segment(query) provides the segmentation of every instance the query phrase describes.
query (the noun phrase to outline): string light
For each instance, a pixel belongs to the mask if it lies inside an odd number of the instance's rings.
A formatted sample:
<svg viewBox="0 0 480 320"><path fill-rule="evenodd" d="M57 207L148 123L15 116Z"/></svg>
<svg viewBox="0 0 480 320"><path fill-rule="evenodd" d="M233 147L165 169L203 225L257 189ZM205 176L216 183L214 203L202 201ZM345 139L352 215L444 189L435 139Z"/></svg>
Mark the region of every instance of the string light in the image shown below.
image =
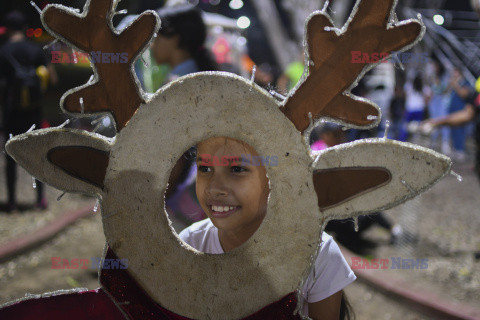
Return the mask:
<svg viewBox="0 0 480 320"><path fill-rule="evenodd" d="M435 24L439 25L443 25L445 21L444 17L441 15L437 14L433 16L433 20Z"/></svg>
<svg viewBox="0 0 480 320"><path fill-rule="evenodd" d="M58 42L58 39L56 39L52 41L51 42L44 46L43 45L43 50L47 50L49 47Z"/></svg>
<svg viewBox="0 0 480 320"><path fill-rule="evenodd" d="M34 130L36 126L34 123L26 133L28 133Z"/></svg>
<svg viewBox="0 0 480 320"><path fill-rule="evenodd" d="M401 182L403 185L407 187L410 191L410 192L415 193L414 189L408 184L407 183L406 181L402 179Z"/></svg>
<svg viewBox="0 0 480 320"><path fill-rule="evenodd" d="M242 29L245 29L249 27L251 23L250 19L249 18L245 16L241 16L241 17L237 19L237 26Z"/></svg>
<svg viewBox="0 0 480 320"><path fill-rule="evenodd" d="M256 65L254 65L252 69L252 72L250 80L251 85L253 85L254 80L256 71Z"/></svg>
<svg viewBox="0 0 480 320"><path fill-rule="evenodd" d="M229 3L229 7L234 10L237 10L243 7L244 4L242 0L231 0Z"/></svg>
<svg viewBox="0 0 480 320"><path fill-rule="evenodd" d="M270 94L280 100L284 100L286 97L284 96L272 89L272 90L269 91Z"/></svg>
<svg viewBox="0 0 480 320"><path fill-rule="evenodd" d="M36 9L39 14L41 14L42 10L38 7L34 1L30 1L30 4Z"/></svg>
<svg viewBox="0 0 480 320"><path fill-rule="evenodd" d="M84 104L83 97L80 97L79 99L81 110L82 115L84 112Z"/></svg>
<svg viewBox="0 0 480 320"><path fill-rule="evenodd" d="M463 181L463 177L457 173L452 170L450 173L451 173L451 175L455 176L459 182L462 182Z"/></svg>
<svg viewBox="0 0 480 320"><path fill-rule="evenodd" d="M128 12L128 10L127 9L123 9L123 10L118 11L114 13L114 15L127 14Z"/></svg>
<svg viewBox="0 0 480 320"><path fill-rule="evenodd" d="M386 120L385 125L385 130L383 139L388 139L388 132L390 125L390 121L388 120Z"/></svg>

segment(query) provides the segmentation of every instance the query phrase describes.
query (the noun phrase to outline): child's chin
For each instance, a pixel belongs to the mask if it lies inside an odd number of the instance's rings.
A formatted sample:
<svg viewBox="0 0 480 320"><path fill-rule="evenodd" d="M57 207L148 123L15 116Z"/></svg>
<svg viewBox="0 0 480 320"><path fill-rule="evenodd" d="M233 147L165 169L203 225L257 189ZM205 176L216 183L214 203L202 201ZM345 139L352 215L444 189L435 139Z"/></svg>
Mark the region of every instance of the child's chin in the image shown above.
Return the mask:
<svg viewBox="0 0 480 320"><path fill-rule="evenodd" d="M211 217L210 219L215 227L220 230L227 231L231 229L232 228L232 224L230 220L229 222L230 219L226 218L219 218Z"/></svg>

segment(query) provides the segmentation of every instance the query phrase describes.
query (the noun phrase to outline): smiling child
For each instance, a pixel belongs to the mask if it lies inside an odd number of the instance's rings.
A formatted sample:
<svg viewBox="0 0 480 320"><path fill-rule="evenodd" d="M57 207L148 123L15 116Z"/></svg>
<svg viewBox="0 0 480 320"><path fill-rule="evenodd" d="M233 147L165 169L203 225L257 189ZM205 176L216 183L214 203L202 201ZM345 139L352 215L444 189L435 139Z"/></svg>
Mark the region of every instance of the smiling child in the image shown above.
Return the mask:
<svg viewBox="0 0 480 320"><path fill-rule="evenodd" d="M212 254L220 254L231 251L245 243L257 230L260 226L267 213L267 202L270 189L265 167L256 165L246 161L235 161L243 156L258 156L255 150L246 143L232 138L220 137L213 137L198 144L197 151L197 174L196 191L199 202L208 219L193 224L180 233L180 238L191 246L200 251ZM313 319L336 320L348 312L345 305L342 289L355 280L355 275L349 267L332 237L324 232L322 236L322 242L315 264L302 290L302 295L306 302L303 307L303 313ZM209 165L201 156L206 156L231 159L229 165Z"/></svg>

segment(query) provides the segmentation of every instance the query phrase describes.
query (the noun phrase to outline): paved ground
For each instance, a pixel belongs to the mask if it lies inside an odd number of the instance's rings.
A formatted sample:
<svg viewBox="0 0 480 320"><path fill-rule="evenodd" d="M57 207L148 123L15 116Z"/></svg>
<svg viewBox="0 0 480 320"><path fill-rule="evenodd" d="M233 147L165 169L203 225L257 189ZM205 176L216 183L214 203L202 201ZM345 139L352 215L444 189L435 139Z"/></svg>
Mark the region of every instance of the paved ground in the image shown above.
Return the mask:
<svg viewBox="0 0 480 320"><path fill-rule="evenodd" d="M0 151L0 245L17 236L25 234L44 226L66 212L66 211L79 209L95 203L94 199L78 194L65 194L58 202L57 200L64 192L47 186L45 192L48 202L48 210L41 211L33 207L36 200L36 189L33 188L32 177L21 167L17 165L17 200L20 210L12 214L5 213L7 198L5 166L5 155ZM4 150L2 142L2 138L0 133L0 149Z"/></svg>
<svg viewBox="0 0 480 320"><path fill-rule="evenodd" d="M389 258L396 257L419 259L428 259L428 269L409 269L391 270L400 276L408 279L417 286L431 289L450 301L466 303L478 307L480 299L480 257L475 258L475 252L480 252L480 184L473 171L473 146L469 143L469 156L466 162L460 163L454 160L453 170L462 176L461 183L452 175L441 181L428 192L413 200L390 210L387 214L395 221L401 224L406 231L417 236L418 241L412 242L407 241L395 248L388 246L381 246L375 250L375 257ZM381 242L381 236L378 229L371 231L368 236ZM421 142L428 146L424 139L417 142Z"/></svg>

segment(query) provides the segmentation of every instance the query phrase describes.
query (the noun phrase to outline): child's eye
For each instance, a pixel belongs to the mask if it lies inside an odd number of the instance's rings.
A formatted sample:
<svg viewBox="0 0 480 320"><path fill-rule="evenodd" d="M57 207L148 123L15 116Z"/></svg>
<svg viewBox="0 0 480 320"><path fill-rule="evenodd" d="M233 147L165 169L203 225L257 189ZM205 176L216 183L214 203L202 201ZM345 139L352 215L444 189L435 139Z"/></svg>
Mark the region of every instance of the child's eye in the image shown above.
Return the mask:
<svg viewBox="0 0 480 320"><path fill-rule="evenodd" d="M199 165L197 169L200 172L207 173L205 172L210 172L211 170L211 168L207 166L201 165Z"/></svg>
<svg viewBox="0 0 480 320"><path fill-rule="evenodd" d="M232 166L231 169L232 172L235 173L239 173L248 171L247 168L240 166Z"/></svg>

